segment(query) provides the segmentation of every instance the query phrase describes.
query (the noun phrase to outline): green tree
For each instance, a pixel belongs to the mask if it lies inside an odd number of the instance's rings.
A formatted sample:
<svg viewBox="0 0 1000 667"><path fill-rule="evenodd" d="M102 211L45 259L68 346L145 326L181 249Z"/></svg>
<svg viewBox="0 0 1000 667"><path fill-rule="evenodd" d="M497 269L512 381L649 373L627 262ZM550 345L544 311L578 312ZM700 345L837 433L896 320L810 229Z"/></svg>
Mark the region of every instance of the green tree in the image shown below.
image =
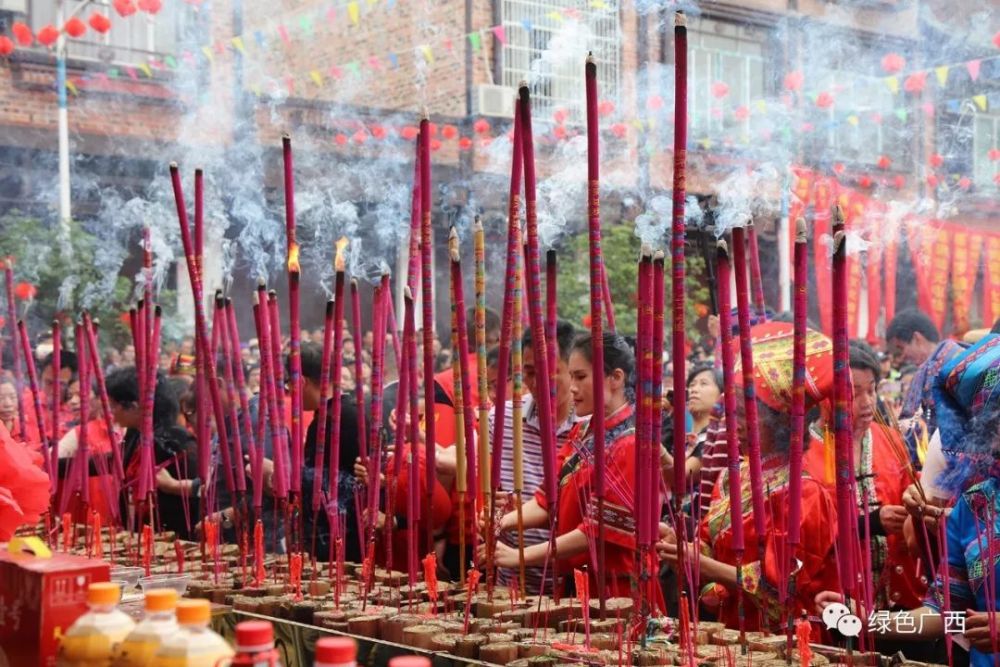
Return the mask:
<svg viewBox="0 0 1000 667"><path fill-rule="evenodd" d="M130 338L129 329L119 316L129 308L133 290L131 281L117 274L109 275L96 259L100 244L108 245L109 241L87 231L81 223L71 223L68 244L59 243L55 228L34 218L13 213L0 218L0 256L13 258L15 283L28 283L35 288L33 300L18 303L18 317L26 320L33 334L46 329L57 317L63 324L67 341L72 339L71 325L85 306L92 317L100 321L100 330L104 342L120 345ZM173 304L173 294L161 293L160 298L166 304Z"/></svg>
<svg viewBox="0 0 1000 667"><path fill-rule="evenodd" d="M602 254L608 277L617 328L622 333L633 334L636 330L636 293L641 240L635 236L633 224L623 223L605 226L602 231ZM589 290L589 238L587 234L576 234L570 242L559 249L558 293L560 316L580 325L590 311ZM697 338L694 326L698 318L697 305L709 303L709 294L704 277L705 263L700 253L692 252L689 245L686 261L686 325L688 336ZM671 280L669 248L663 248L667 255L665 271L665 319L669 330L670 324L670 298Z"/></svg>

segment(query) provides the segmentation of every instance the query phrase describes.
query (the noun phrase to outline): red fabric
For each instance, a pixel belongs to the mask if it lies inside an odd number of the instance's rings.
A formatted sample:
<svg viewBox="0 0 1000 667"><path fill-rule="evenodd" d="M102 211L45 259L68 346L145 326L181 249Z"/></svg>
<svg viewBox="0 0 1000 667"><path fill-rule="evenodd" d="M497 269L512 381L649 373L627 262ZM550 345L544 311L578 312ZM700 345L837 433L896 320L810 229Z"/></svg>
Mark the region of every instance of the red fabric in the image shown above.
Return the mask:
<svg viewBox="0 0 1000 667"><path fill-rule="evenodd" d="M791 408L792 389L794 328L791 323L775 322L767 322L751 327L754 362L754 375L756 396L767 405L780 412L786 412ZM807 407L820 403L831 396L834 376L833 367L832 342L827 337L808 329L806 340L806 399ZM735 362L734 370L737 387L742 387L741 358L739 352L739 339L733 341Z"/></svg>
<svg viewBox="0 0 1000 667"><path fill-rule="evenodd" d="M969 312L972 305L973 293L979 268L979 261L985 239L980 235L970 233L965 227L957 225L950 228L949 233L953 243L952 260L952 282L954 334L963 334L970 329ZM992 325L992 320L988 320L984 323L988 326Z"/></svg>
<svg viewBox="0 0 1000 667"><path fill-rule="evenodd" d="M108 460L106 474L88 475L87 480L89 496L89 507L85 507L80 496L76 493L68 500L66 511L71 513L75 522L86 523L89 518L88 513L96 510L101 516L103 525L112 525L114 518L112 505L117 499L107 496L115 494L113 471ZM102 417L90 420L87 431L89 452L93 455L104 456L112 451L112 440L105 421ZM79 439L80 426L76 426L75 431ZM102 463L96 470L104 472ZM56 507L61 506L57 499Z"/></svg>
<svg viewBox="0 0 1000 667"><path fill-rule="evenodd" d="M813 241L816 283L820 313L821 330L828 335L832 334L833 327L832 308L832 273L830 247L821 240L831 234L831 207L835 199L836 181L819 176L816 180L814 191L814 215L812 235Z"/></svg>
<svg viewBox="0 0 1000 667"><path fill-rule="evenodd" d="M427 528L427 510L422 507L425 501L426 489L424 457L423 446L417 448L418 452L418 468L420 472L418 482L417 507L420 508L421 519L415 523L407 521L407 528L391 531L393 559L392 567L399 568L405 567L409 545L408 541L411 530L416 530L418 547L422 552ZM436 480L432 493L430 517L432 530L437 531L448 522L453 512L450 493ZM404 456L399 478L395 480L394 509L395 515L408 518L409 479L409 467L408 462L410 445L406 444L398 455ZM381 547L378 554L379 561L386 565L385 544ZM386 464L386 470L392 470L395 463L391 455Z"/></svg>
<svg viewBox="0 0 1000 667"><path fill-rule="evenodd" d="M0 541L8 541L19 526L35 522L47 510L49 503L49 477L36 464L27 448L13 439L5 427L0 423Z"/></svg>
<svg viewBox="0 0 1000 667"><path fill-rule="evenodd" d="M1000 315L1000 234L993 234L985 236L984 282L983 295L983 323L990 326Z"/></svg>
<svg viewBox="0 0 1000 667"><path fill-rule="evenodd" d="M911 480L906 471L908 461L905 446L898 435L878 425L873 425L870 430L872 438L872 471L874 475L876 499L880 506L891 505L902 505L903 494ZM910 554L902 535L890 535L886 537L887 547L887 561L882 571L871 573L876 587L887 587L889 601L906 609L912 609L921 605L927 588L917 577L917 563ZM828 458L824 441L814 435L803 458L803 469L813 478L821 482L833 496L836 490L836 479L827 465ZM901 574L896 571L897 566L902 568ZM832 461L832 453L828 456Z"/></svg>
<svg viewBox="0 0 1000 667"><path fill-rule="evenodd" d="M802 482L801 527L801 543L795 556L803 563L796 577L795 592L796 611L803 609L814 614L814 596L823 590L840 591L837 568L831 566L836 535L836 515L834 501L824 485L806 476ZM765 582L752 582L777 591L783 589L787 580L788 557L779 557L785 550L784 537L789 505L787 479L788 472L780 456L765 460L764 481L771 492L766 499L767 508L764 564L757 571L764 576ZM713 492L712 508L702 521L700 528L701 543L709 548L711 558L730 565L736 565L736 554L733 549L728 488L728 472L720 475ZM742 519L745 539L744 568L758 560L757 540L750 500L749 465L745 462L740 468ZM719 610L719 620L731 628L739 627L736 591L727 589ZM760 597L747 595L745 608L746 630L759 630L762 625L761 610L757 603ZM766 595L769 614L779 611L780 604L778 596ZM749 588L752 583L745 578L744 587Z"/></svg>

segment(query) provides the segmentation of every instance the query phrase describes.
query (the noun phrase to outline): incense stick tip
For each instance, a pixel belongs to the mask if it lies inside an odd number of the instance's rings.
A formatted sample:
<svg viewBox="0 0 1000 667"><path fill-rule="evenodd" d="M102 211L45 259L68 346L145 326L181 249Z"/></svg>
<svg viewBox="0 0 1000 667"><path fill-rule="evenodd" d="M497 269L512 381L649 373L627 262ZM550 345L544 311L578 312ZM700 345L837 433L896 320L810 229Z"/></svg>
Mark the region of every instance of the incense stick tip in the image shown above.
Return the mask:
<svg viewBox="0 0 1000 667"><path fill-rule="evenodd" d="M474 232L479 232L483 231L484 227L481 219L479 215L476 215L473 222L473 228Z"/></svg>
<svg viewBox="0 0 1000 667"><path fill-rule="evenodd" d="M257 289L260 290L265 290L266 288L266 281L263 277L259 277L257 281Z"/></svg>
<svg viewBox="0 0 1000 667"><path fill-rule="evenodd" d="M169 164L169 171L174 172L178 171L179 167L177 162L172 160Z"/></svg>
<svg viewBox="0 0 1000 667"><path fill-rule="evenodd" d="M687 24L687 19L685 13L679 10L675 14L674 19L674 23L675 27L682 27L686 28Z"/></svg>
<svg viewBox="0 0 1000 667"><path fill-rule="evenodd" d="M413 299L412 293L411 289L409 285L405 285L403 290L404 294L404 299L412 301Z"/></svg>
<svg viewBox="0 0 1000 667"><path fill-rule="evenodd" d="M156 305L154 309L154 317L161 317L162 313L162 308L160 305Z"/></svg>
<svg viewBox="0 0 1000 667"><path fill-rule="evenodd" d="M716 244L717 252L718 254L728 256L729 251L728 248L728 243L723 239L719 239Z"/></svg>
<svg viewBox="0 0 1000 667"><path fill-rule="evenodd" d="M353 290L357 290L359 286L359 283L357 278L356 277L352 277L350 282L351 284L351 289Z"/></svg>
<svg viewBox="0 0 1000 667"><path fill-rule="evenodd" d="M448 245L450 258L452 262L459 262L460 260L459 242L458 235L456 228L452 226L449 233Z"/></svg>
<svg viewBox="0 0 1000 667"><path fill-rule="evenodd" d="M843 208L839 202L833 205L832 212L833 219L834 225L844 225L844 213Z"/></svg>
<svg viewBox="0 0 1000 667"><path fill-rule="evenodd" d="M654 262L663 262L665 259L665 252L661 249L656 249L653 255Z"/></svg>
<svg viewBox="0 0 1000 667"><path fill-rule="evenodd" d="M795 241L798 242L805 243L807 236L807 226L805 220L802 218L797 218L795 222Z"/></svg>
<svg viewBox="0 0 1000 667"><path fill-rule="evenodd" d="M646 260L651 259L653 253L653 249L649 244L643 243L640 250L640 256L642 260Z"/></svg>
<svg viewBox="0 0 1000 667"><path fill-rule="evenodd" d="M289 132L284 132L282 135L282 141L283 145L287 146L290 145L291 137Z"/></svg>
<svg viewBox="0 0 1000 667"><path fill-rule="evenodd" d="M589 65L595 65L595 61L592 50L587 54L586 60L586 64Z"/></svg>

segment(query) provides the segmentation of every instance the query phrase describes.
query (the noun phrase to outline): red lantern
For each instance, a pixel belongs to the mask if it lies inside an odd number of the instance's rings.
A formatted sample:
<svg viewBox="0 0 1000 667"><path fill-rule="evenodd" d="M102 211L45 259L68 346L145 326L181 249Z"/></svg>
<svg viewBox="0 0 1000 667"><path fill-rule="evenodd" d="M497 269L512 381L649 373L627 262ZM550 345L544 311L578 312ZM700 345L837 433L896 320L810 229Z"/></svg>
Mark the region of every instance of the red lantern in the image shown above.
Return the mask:
<svg viewBox="0 0 1000 667"><path fill-rule="evenodd" d="M820 108L825 109L832 107L834 103L834 98L832 94L824 91L818 94L816 101L816 106Z"/></svg>
<svg viewBox="0 0 1000 667"><path fill-rule="evenodd" d="M788 91L796 91L800 90L804 82L804 75L802 71L796 70L785 75L784 80L784 88Z"/></svg>
<svg viewBox="0 0 1000 667"><path fill-rule="evenodd" d="M359 129L353 134L352 138L354 142L360 145L365 143L367 139L367 135L364 131Z"/></svg>
<svg viewBox="0 0 1000 667"><path fill-rule="evenodd" d="M143 11L151 15L154 15L158 13L162 7L162 0L138 0L138 8Z"/></svg>
<svg viewBox="0 0 1000 667"><path fill-rule="evenodd" d="M1000 173L999 173L994 176L994 183L1000 186Z"/></svg>
<svg viewBox="0 0 1000 667"><path fill-rule="evenodd" d="M891 166L892 162L888 156L882 155L877 159L877 165L879 168L884 170L889 168Z"/></svg>
<svg viewBox="0 0 1000 667"><path fill-rule="evenodd" d="M588 313L583 315L581 322L584 329L588 329L591 327L592 319L591 315Z"/></svg>
<svg viewBox="0 0 1000 667"><path fill-rule="evenodd" d="M883 119L882 115L879 113L875 113L871 114L870 119L873 123L877 124L881 124Z"/></svg>
<svg viewBox="0 0 1000 667"><path fill-rule="evenodd" d="M335 141L338 145L342 146L346 145L348 141L348 137L342 133L340 133L335 136Z"/></svg>
<svg viewBox="0 0 1000 667"><path fill-rule="evenodd" d="M472 140L468 137L461 137L459 140L459 148L464 151L470 150L473 144Z"/></svg>
<svg viewBox="0 0 1000 667"><path fill-rule="evenodd" d="M598 112L600 116L605 117L611 115L615 110L615 105L612 101L608 100L600 101L598 108Z"/></svg>
<svg viewBox="0 0 1000 667"><path fill-rule="evenodd" d="M385 138L387 133L384 127L380 125L373 125L370 129L372 136L377 139L381 140Z"/></svg>
<svg viewBox="0 0 1000 667"><path fill-rule="evenodd" d="M474 131L478 134L485 134L489 132L491 128L490 124L487 120L483 119L478 119L473 125Z"/></svg>
<svg viewBox="0 0 1000 667"><path fill-rule="evenodd" d="M651 95L647 101L647 108L654 111L663 108L664 104L664 101L662 97L658 95Z"/></svg>
<svg viewBox="0 0 1000 667"><path fill-rule="evenodd" d="M438 151L442 146L442 141L435 139L430 140L430 147L433 152Z"/></svg>
<svg viewBox="0 0 1000 667"><path fill-rule="evenodd" d="M59 30L49 23L40 29L37 34L37 40L44 46L49 47L56 43L60 35Z"/></svg>
<svg viewBox="0 0 1000 667"><path fill-rule="evenodd" d="M15 46L12 40L6 36L0 34L0 57L6 57L10 55L14 50Z"/></svg>
<svg viewBox="0 0 1000 667"><path fill-rule="evenodd" d="M712 84L711 89L712 96L718 99L721 99L727 96L729 92L729 86L725 83L720 81Z"/></svg>
<svg viewBox="0 0 1000 667"><path fill-rule="evenodd" d="M78 38L85 34L87 28L85 23L77 17L73 17L66 22L63 29L71 38Z"/></svg>
<svg viewBox="0 0 1000 667"><path fill-rule="evenodd" d="M900 174L900 175L895 176L892 182L895 188L901 190L905 185L905 180L904 176Z"/></svg>
<svg viewBox="0 0 1000 667"><path fill-rule="evenodd" d="M16 284L14 289L15 295L18 299L24 301L31 300L37 295L37 288L29 282L21 282Z"/></svg>
<svg viewBox="0 0 1000 667"><path fill-rule="evenodd" d="M872 178L867 175L863 175L858 179L858 183L861 188L867 188L871 187L872 183Z"/></svg>
<svg viewBox="0 0 1000 667"><path fill-rule="evenodd" d="M938 177L934 173L927 176L926 180L928 187L933 189L937 187L939 183Z"/></svg>
<svg viewBox="0 0 1000 667"><path fill-rule="evenodd" d="M132 0L113 0L113 5L116 11L121 17L125 18L135 13L137 8L136 7Z"/></svg>
<svg viewBox="0 0 1000 667"><path fill-rule="evenodd" d="M610 130L615 137L620 139L624 139L627 133L627 126L622 123L616 123L611 125Z"/></svg>
<svg viewBox="0 0 1000 667"><path fill-rule="evenodd" d="M31 46L34 40L33 34L30 28L24 23L19 21L12 23L11 30L18 45L23 46Z"/></svg>
<svg viewBox="0 0 1000 667"><path fill-rule="evenodd" d="M845 164L837 162L832 166L832 170L838 175L842 175L845 170Z"/></svg>
<svg viewBox="0 0 1000 667"><path fill-rule="evenodd" d="M429 122L428 125L429 136L433 137L437 136L438 132L438 128L436 124L432 122Z"/></svg>
<svg viewBox="0 0 1000 667"><path fill-rule="evenodd" d="M939 154L935 153L929 157L929 164L934 168L939 168L943 165L944 161L943 157Z"/></svg>
<svg viewBox="0 0 1000 667"><path fill-rule="evenodd" d="M988 158L992 161L996 161L1000 160L1000 149L995 148L988 150Z"/></svg>
<svg viewBox="0 0 1000 667"><path fill-rule="evenodd" d="M457 128L453 125L445 125L442 129L442 136L446 139L451 139L455 138L458 134Z"/></svg>
<svg viewBox="0 0 1000 667"><path fill-rule="evenodd" d="M559 125L564 124L568 116L568 112L562 108L557 108L553 113L553 118L556 124Z"/></svg>
<svg viewBox="0 0 1000 667"><path fill-rule="evenodd" d="M742 121L747 119L750 115L750 111L747 106L741 105L734 110L734 116L737 120Z"/></svg>
<svg viewBox="0 0 1000 667"><path fill-rule="evenodd" d="M913 94L917 94L923 91L926 85L927 72L919 72L912 74L905 79L903 87L906 92Z"/></svg>
<svg viewBox="0 0 1000 667"><path fill-rule="evenodd" d="M130 313L126 311L127 312L122 312L119 316L119 320L124 326L129 327L131 324L131 320Z"/></svg>
<svg viewBox="0 0 1000 667"><path fill-rule="evenodd" d="M905 66L905 59L900 55L896 53L889 53L882 58L881 65L883 70L888 74L894 74L902 70Z"/></svg>
<svg viewBox="0 0 1000 667"><path fill-rule="evenodd" d="M111 27L111 22L105 15L99 12L93 12L89 18L88 22L91 28L98 33L103 34L107 33Z"/></svg>
<svg viewBox="0 0 1000 667"><path fill-rule="evenodd" d="M556 125L553 129L553 135L558 139L566 139L567 133L565 126L560 124L561 125Z"/></svg>
<svg viewBox="0 0 1000 667"><path fill-rule="evenodd" d="M404 139L409 140L413 140L417 137L419 133L419 129L414 126L405 126L400 129L399 133Z"/></svg>
<svg viewBox="0 0 1000 667"><path fill-rule="evenodd" d="M1000 49L1000 31L997 31L994 35L992 39L992 43L999 49Z"/></svg>
<svg viewBox="0 0 1000 667"><path fill-rule="evenodd" d="M972 182L970 178L966 176L960 178L958 182L959 187L964 190L968 190L971 186Z"/></svg>

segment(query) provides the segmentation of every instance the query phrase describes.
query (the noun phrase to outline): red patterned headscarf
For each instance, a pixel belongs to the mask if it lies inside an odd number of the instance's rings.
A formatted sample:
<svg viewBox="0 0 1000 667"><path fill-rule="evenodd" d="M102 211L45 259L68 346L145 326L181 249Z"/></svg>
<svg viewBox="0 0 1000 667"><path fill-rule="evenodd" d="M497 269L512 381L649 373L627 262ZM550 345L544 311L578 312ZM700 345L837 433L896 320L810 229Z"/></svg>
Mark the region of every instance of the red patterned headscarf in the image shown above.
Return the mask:
<svg viewBox="0 0 1000 667"><path fill-rule="evenodd" d="M786 412L791 408L793 372L793 348L794 330L792 324L781 322L765 322L751 328L756 395L768 406L780 412ZM807 409L829 398L832 392L833 378L833 346L830 338L808 329L806 341L806 372L805 385ZM733 341L736 364L735 380L738 386L742 386L741 361L739 353L739 339Z"/></svg>

